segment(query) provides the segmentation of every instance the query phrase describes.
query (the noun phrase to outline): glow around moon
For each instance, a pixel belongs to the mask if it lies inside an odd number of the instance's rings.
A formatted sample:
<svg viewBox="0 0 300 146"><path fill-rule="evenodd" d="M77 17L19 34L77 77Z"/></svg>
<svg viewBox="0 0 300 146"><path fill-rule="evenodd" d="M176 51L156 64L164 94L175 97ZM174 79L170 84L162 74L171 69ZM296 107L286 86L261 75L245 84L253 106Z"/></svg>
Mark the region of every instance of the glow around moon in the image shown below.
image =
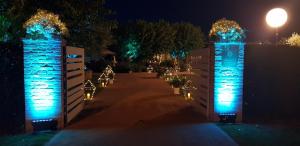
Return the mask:
<svg viewBox="0 0 300 146"><path fill-rule="evenodd" d="M266 21L269 26L274 28L278 28L282 26L287 22L288 16L287 12L284 9L280 8L275 8L271 10L267 13L266 17Z"/></svg>

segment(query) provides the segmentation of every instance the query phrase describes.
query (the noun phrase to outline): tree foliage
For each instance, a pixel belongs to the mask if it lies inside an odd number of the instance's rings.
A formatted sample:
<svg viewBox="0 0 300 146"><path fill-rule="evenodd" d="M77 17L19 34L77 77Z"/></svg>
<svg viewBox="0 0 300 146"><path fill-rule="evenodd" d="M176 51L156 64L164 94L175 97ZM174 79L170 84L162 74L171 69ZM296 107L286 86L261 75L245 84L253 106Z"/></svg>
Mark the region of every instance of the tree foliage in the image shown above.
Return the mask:
<svg viewBox="0 0 300 146"><path fill-rule="evenodd" d="M202 33L201 28L195 26L189 23L178 23L174 25L174 29L176 30L175 41L175 46L173 50L173 55L177 56L177 57L181 56L181 58L189 54L192 49L195 49L204 47L204 43L205 39L203 32ZM183 52L184 54L184 55L182 54Z"/></svg>
<svg viewBox="0 0 300 146"><path fill-rule="evenodd" d="M224 18L217 21L213 24L209 35L211 40L215 41L228 42L238 42L244 40L246 36L245 37L245 32L236 21L230 20Z"/></svg>
<svg viewBox="0 0 300 146"><path fill-rule="evenodd" d="M300 35L297 33L293 33L292 36L291 35L288 39L287 37L286 44L292 46L300 47Z"/></svg>
<svg viewBox="0 0 300 146"><path fill-rule="evenodd" d="M120 50L122 51L116 51L121 53L123 58L131 59L136 62L146 60L153 56L153 52L152 47L154 43L155 33L154 27L154 23L148 22L141 20L140 20L133 22L129 22L127 25L119 27L119 28L115 35L118 36L118 48L122 49ZM128 55L128 51L132 50L134 48L135 52L135 57L129 57ZM136 47L131 47L130 48L127 46L132 46L132 42L134 42L134 46Z"/></svg>
<svg viewBox="0 0 300 146"><path fill-rule="evenodd" d="M189 23L180 23L172 24L166 21L162 20L155 22L149 22L141 20L129 23L125 26L123 26L118 29L118 33L115 35L119 36L118 41L121 42L119 46L123 55L122 56L126 58L129 50L128 45L133 39L137 43L139 47L134 48L138 50L136 56L133 61L148 61L152 59L155 55L172 53L176 57L180 56L180 54L184 54L185 57L182 57L183 60L186 56L192 49L204 47L204 43L205 39L203 34L200 28L193 25Z"/></svg>
<svg viewBox="0 0 300 146"><path fill-rule="evenodd" d="M11 38L11 34L9 33L9 29L11 25L11 22L4 16L0 15L0 43L2 42L6 42L10 40Z"/></svg>
<svg viewBox="0 0 300 146"><path fill-rule="evenodd" d="M175 46L174 42L175 40L175 36L176 32L170 23L166 21L162 20L158 21L160 22L155 23L155 40L153 44L154 46L153 45L154 54L169 53Z"/></svg>
<svg viewBox="0 0 300 146"><path fill-rule="evenodd" d="M14 31L18 39L25 35L23 30L21 32L22 24L34 14L35 14L38 9L44 9L59 15L61 19L67 26L69 30L70 37L66 38L68 42L68 44L78 46L84 47L89 56L94 54L99 55L100 49L105 48L111 44L113 38L111 32L112 29L116 28L116 22L114 21L106 20L107 16L111 15L112 11L104 7L105 0L45 0L14 0L11 7L9 11L9 16L13 19L15 26L16 30Z"/></svg>

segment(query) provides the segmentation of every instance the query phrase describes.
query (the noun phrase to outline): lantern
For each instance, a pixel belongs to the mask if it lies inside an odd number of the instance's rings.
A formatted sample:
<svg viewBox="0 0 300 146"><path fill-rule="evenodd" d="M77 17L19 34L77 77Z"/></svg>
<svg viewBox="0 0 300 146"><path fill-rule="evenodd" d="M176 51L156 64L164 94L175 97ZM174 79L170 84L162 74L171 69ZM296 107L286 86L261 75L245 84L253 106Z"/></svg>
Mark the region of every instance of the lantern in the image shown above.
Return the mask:
<svg viewBox="0 0 300 146"><path fill-rule="evenodd" d="M87 80L87 81L84 85L84 93L85 91L84 95L84 99L85 101L89 101L93 99L96 89L96 88L93 83L89 80Z"/></svg>
<svg viewBox="0 0 300 146"><path fill-rule="evenodd" d="M108 65L103 72L108 76L108 74L113 73L114 73L111 66L109 65Z"/></svg>
<svg viewBox="0 0 300 146"><path fill-rule="evenodd" d="M187 66L187 71L190 72L192 71L192 67L189 63Z"/></svg>
<svg viewBox="0 0 300 146"><path fill-rule="evenodd" d="M111 66L109 65L108 65L103 72L107 77L109 82L109 84L113 84L114 83L115 75L115 74Z"/></svg>
<svg viewBox="0 0 300 146"><path fill-rule="evenodd" d="M108 65L103 72L107 77L109 82L109 84L113 84L114 79L115 75L115 74L111 66L109 65Z"/></svg>
<svg viewBox="0 0 300 146"><path fill-rule="evenodd" d="M98 79L98 83L99 83L101 88L105 88L107 86L109 78L108 77L105 73L102 73Z"/></svg>
<svg viewBox="0 0 300 146"><path fill-rule="evenodd" d="M191 101L194 100L193 95L193 91L197 89L193 84L191 80L188 80L182 88L185 100Z"/></svg>
<svg viewBox="0 0 300 146"><path fill-rule="evenodd" d="M170 69L168 68L167 68L164 74L165 79L166 81L170 81L172 77L173 74L172 73Z"/></svg>

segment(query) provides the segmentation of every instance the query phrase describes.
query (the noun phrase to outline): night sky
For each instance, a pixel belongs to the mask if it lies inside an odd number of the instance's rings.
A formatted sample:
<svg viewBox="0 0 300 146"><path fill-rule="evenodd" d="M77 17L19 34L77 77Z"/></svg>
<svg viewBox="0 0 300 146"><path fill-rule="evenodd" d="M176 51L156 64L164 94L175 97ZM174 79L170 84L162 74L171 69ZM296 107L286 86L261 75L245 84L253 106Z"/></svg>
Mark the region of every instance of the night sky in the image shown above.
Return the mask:
<svg viewBox="0 0 300 146"><path fill-rule="evenodd" d="M300 32L300 0L107 0L107 6L111 9L116 12L115 18L119 20L120 23L125 23L129 20L141 19L151 21L156 21L162 19L172 22L189 22L201 27L207 35L211 27L212 23L221 18L225 18L237 21L241 26L247 30L247 35L248 41L255 41L259 40L264 41L274 38L275 31L267 26L265 20L265 15L271 8L278 7L284 8L288 11L289 17L288 23L284 27L280 28L280 37L285 37L291 35L292 32Z"/></svg>

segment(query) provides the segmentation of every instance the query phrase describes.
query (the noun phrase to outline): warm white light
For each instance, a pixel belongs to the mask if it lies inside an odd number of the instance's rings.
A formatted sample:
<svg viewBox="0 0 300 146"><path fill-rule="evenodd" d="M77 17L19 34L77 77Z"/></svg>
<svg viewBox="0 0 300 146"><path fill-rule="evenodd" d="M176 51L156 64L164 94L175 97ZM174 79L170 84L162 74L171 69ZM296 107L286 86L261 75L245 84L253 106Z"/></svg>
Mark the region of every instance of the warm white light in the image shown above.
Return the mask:
<svg viewBox="0 0 300 146"><path fill-rule="evenodd" d="M266 17L266 21L269 26L274 28L278 28L284 25L286 22L288 18L288 14L287 13L284 9L280 8L275 8L271 10L267 13Z"/></svg>

